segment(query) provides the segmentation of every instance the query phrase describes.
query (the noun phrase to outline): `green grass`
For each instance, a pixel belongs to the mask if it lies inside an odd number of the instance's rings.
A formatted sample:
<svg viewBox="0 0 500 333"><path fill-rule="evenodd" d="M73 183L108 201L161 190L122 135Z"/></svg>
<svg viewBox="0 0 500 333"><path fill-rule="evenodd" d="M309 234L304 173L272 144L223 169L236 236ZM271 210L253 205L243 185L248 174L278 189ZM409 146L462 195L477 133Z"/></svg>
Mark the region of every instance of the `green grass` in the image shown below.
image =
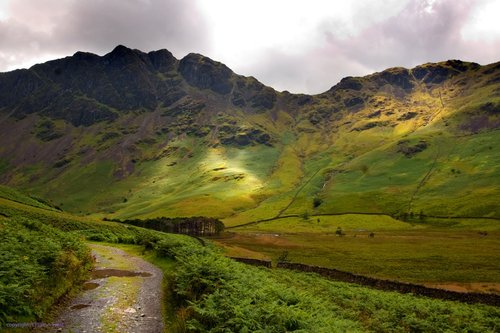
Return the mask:
<svg viewBox="0 0 500 333"><path fill-rule="evenodd" d="M28 197L19 192L11 192L16 194L16 201L0 198L0 263L0 328L7 322L31 322L43 320L54 303L61 297L78 288L82 281L88 277L88 271L92 265L90 252L82 240L100 241L127 244L139 244L150 247L157 242L184 243L189 246L198 246L199 242L186 236L169 234L123 225L118 223L98 221L88 218L76 216L63 212L37 207L38 201L32 203ZM155 257L155 263L164 268L169 265L170 259Z"/></svg>
<svg viewBox="0 0 500 333"><path fill-rule="evenodd" d="M9 187L0 185L0 198L2 198L14 201L25 204L31 206L51 210L56 210L55 208L44 200L33 196L29 196L21 192Z"/></svg>
<svg viewBox="0 0 500 333"><path fill-rule="evenodd" d="M388 213L423 210L426 214L464 216L500 216L496 199L499 195L500 157L496 148L500 132L492 126L498 121L498 115L481 109L486 102L498 103L498 84L493 81L495 73L484 73L486 68L469 71L430 88L421 83L405 93L389 85L382 88L369 77L355 79L364 84L359 92L366 101L359 109L345 108L344 101L358 94L350 90L339 90L311 97L310 102L298 107L293 101L295 97L280 93L280 107L271 113L244 112L209 94L216 102L200 118L201 126L217 128L224 124L242 128L257 128L271 135L273 146L253 145L238 147L221 145L217 140L217 130L202 138L176 133L166 134L176 121L160 117L161 109L151 113L133 112L122 114L115 121L97 123L87 128L74 128L59 120L55 124L73 139L64 156L47 155L34 162L30 152L35 147L50 150L51 141L43 143L30 134L39 119L29 117L11 125L22 127L24 140L14 154L4 147L0 168L6 182L45 198L73 213L120 218L203 215L223 218L230 226L274 216L287 207L285 214L301 214L312 209L311 204L314 197L320 197L324 203L313 211L321 213L354 211ZM396 151L402 139L414 143L425 140L429 148L411 157L406 157ZM492 124L473 133L466 127L472 120L485 115ZM63 167L54 167L54 163L64 158L71 162ZM379 124L372 128L362 128L369 123ZM416 116L410 119L402 117L411 113ZM130 173L132 160L135 170ZM211 112L215 104L218 112Z"/></svg>
<svg viewBox="0 0 500 333"><path fill-rule="evenodd" d="M347 318L358 318L362 331L395 332L407 331L414 332L475 331L495 331L498 324L497 308L478 306L467 306L452 302L439 301L388 292L384 293L366 288L319 278L312 274L289 272L283 272L276 270L273 275L279 282L291 287L316 295L318 302L323 302L330 312L334 312L337 316Z"/></svg>
<svg viewBox="0 0 500 333"><path fill-rule="evenodd" d="M270 270L248 266L234 262L206 249L195 251L181 247L171 248L171 253L178 261L175 291L185 302L189 315L186 325L190 330L219 332L228 331L258 331L275 332L292 331L317 332L354 332L377 331L391 332L410 331L478 331L494 331L499 323L498 309L494 307L440 301L389 292L383 292L344 283L328 281L316 275L292 272L278 269Z"/></svg>
<svg viewBox="0 0 500 333"><path fill-rule="evenodd" d="M498 206L494 200L500 193L495 185L500 174L500 156L493 147L499 139L499 131L486 131L465 137L457 128L445 128L439 119L426 126L415 126L402 132L398 128L407 124L403 121L395 128L375 128L359 132L340 127L337 132L329 134L283 132L283 143L277 142L274 147L256 146L242 148L226 147L207 147L207 143L193 137L171 140L167 146L153 149L156 145L140 147L143 158L136 163L134 173L120 180L113 175L123 166L110 159L101 158L87 165L76 155L68 168L59 175L57 169L42 174L43 165L34 166L25 172L39 180L27 189L48 198L68 211L81 214L92 213L100 217L130 218L139 217L207 215L224 219L228 225L236 225L260 219L273 217L290 204L284 214L301 214L305 212L331 213L348 211L393 213L411 210L433 215L498 216ZM411 145L425 139L429 148L408 158L397 151L400 140L407 140ZM454 122L456 110L450 107L442 111L450 123ZM314 197L320 197L324 202L314 210L311 203ZM345 113L345 118L357 123L361 116ZM163 152L173 147L177 148L164 156ZM82 140L92 140L87 135Z"/></svg>
<svg viewBox="0 0 500 333"><path fill-rule="evenodd" d="M53 241L47 243L46 236L55 235L58 242L74 239L81 242L75 235L113 243L133 243L142 245L115 245L137 255L143 256L167 272L166 284L167 298L167 319L171 332L181 332L185 330L218 332L227 331L255 331L278 332L288 331L321 332L343 331L354 332L377 331L391 332L408 331L449 331L494 332L499 323L500 313L496 307L449 302L374 290L350 284L330 281L316 275L292 272L278 269L269 270L245 265L226 258L213 246L202 247L198 241L182 235L171 235L109 222L99 222L85 217L76 217L66 213L50 211L1 198L0 211L5 217L0 217L0 226L10 228L11 220L20 222L1 235L5 238L22 236L32 251L29 255L45 258L47 253L52 254ZM27 250L16 238L16 242L1 242L9 251L1 251L15 257L17 249ZM399 222L381 217L372 222L380 228L389 228ZM346 230L352 225L349 219L336 221L343 224ZM34 261L30 258L15 265L21 268ZM395 228L399 232L409 232L406 225ZM10 267L1 271L10 273L17 272ZM6 314L10 320L13 315L10 310ZM322 236L318 231L310 235ZM335 221L324 221L334 226ZM30 231L22 229L20 225L27 227ZM366 219L365 226L371 222Z"/></svg>
<svg viewBox="0 0 500 333"><path fill-rule="evenodd" d="M102 206L104 198L112 196L112 191L109 191L113 184L113 172L114 166L112 161L105 161L92 163L82 167L71 169L58 179L57 182L52 182L39 188L35 187L34 190L41 193L45 197L51 198L51 200L59 204L63 209L77 213L82 213L90 207L98 208ZM67 193L74 193L70 198L67 197Z"/></svg>
<svg viewBox="0 0 500 333"><path fill-rule="evenodd" d="M212 216L225 216L256 204L252 195L258 193L263 182L263 178L269 173L276 156L276 152L273 148L263 147L256 147L245 150L231 149L213 149L204 151L198 147L193 156L172 166L168 166L169 159L145 163L141 168L141 184L127 197L128 201L116 207L118 211L117 217L124 218L133 216L148 217L154 217L163 215L176 216L207 215Z"/></svg>
<svg viewBox="0 0 500 333"><path fill-rule="evenodd" d="M309 332L347 331L352 332L379 331L389 332L410 331L451 331L464 330L472 332L493 332L498 324L498 310L493 307L435 300L390 292L383 292L345 283L329 281L313 274L298 273L279 269L267 270L237 263L223 257L211 248L193 247L184 243L158 243L156 252L143 252L136 246L119 246L135 254L144 256L167 272L171 286L171 300L181 318L175 318L172 332L179 332L186 328L197 331L256 331L277 332L298 330ZM175 258L175 269L170 260L164 258Z"/></svg>
<svg viewBox="0 0 500 333"><path fill-rule="evenodd" d="M39 186L30 186L35 191L62 205L65 210L81 214L92 212L100 216L123 218L134 217L155 217L164 215L177 216L203 215L214 216L227 216L256 205L262 196L269 196L262 190L280 154L279 149L265 146L249 147L245 150L233 148L215 148L207 150L204 144L192 138L170 142L170 146L162 148L167 151L169 147L178 147L174 151L161 158L152 158L135 164L135 173L119 181L114 175L118 167L112 160L105 160L81 166L78 157L65 172L47 185L41 180ZM66 195L77 191L71 196Z"/></svg>
<svg viewBox="0 0 500 333"><path fill-rule="evenodd" d="M9 170L9 162L7 160L0 158L0 174L2 174L7 171Z"/></svg>
<svg viewBox="0 0 500 333"><path fill-rule="evenodd" d="M312 216L307 219L296 217L279 219L267 222L264 222L235 229L238 232L271 232L304 233L328 233L334 231L338 226L344 230L353 231L357 230L374 231L401 230L417 230L422 228L422 226L413 225L409 223L396 220L388 216L357 215L349 214L350 215L332 216Z"/></svg>
<svg viewBox="0 0 500 333"><path fill-rule="evenodd" d="M32 216L23 216L26 214L14 214L10 211L6 212L2 208L2 214L0 218L0 327L9 322L28 321L37 321L44 317L50 307L87 277L88 271L92 264L90 253L79 237L59 230Z"/></svg>
<svg viewBox="0 0 500 333"><path fill-rule="evenodd" d="M495 221L475 219L433 219L427 218L421 221L417 218L412 222L402 222L387 216L345 215L341 216L310 216L308 220L301 218L287 218L231 229L235 236L216 240L236 253L240 247L242 253L249 253L257 257L266 257L275 260L286 250L290 261L334 268L354 273L382 278L422 283L453 282L465 283L478 282L486 282L496 284L500 281L500 266L498 262L500 228ZM336 235L337 227L346 234L342 238ZM368 237L373 232L374 238Z"/></svg>
<svg viewBox="0 0 500 333"><path fill-rule="evenodd" d="M352 211L393 213L397 211L407 211L412 197L413 201L411 207L412 211L417 212L421 210L428 214L462 216L498 216L498 208L494 199L500 195L495 185L500 174L499 163L499 156L492 148L492 143L498 141L499 131L477 134L474 138L435 137L414 136L416 140L425 138L429 143L429 148L413 157L409 158L397 152L397 145L386 145L361 155L341 167L341 171L322 187L326 180L320 172L310 184L304 188L286 213L301 213L311 208L312 198L319 195L323 200L323 204L318 208L318 212L330 213ZM417 186L431 170L430 176L419 187ZM433 161L437 155L437 164Z"/></svg>

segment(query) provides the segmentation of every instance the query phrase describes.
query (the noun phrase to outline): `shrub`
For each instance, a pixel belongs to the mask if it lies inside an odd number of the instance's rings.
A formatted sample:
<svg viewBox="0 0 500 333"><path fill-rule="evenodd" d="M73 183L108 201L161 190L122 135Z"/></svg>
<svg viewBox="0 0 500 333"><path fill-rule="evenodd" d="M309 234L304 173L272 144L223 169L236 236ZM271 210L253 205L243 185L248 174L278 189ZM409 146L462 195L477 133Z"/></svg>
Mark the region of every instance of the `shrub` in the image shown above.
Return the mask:
<svg viewBox="0 0 500 333"><path fill-rule="evenodd" d="M15 321L18 317L40 319L52 304L71 289L73 285L86 278L86 272L91 266L92 260L88 249L77 236L62 232L35 219L15 216L8 219L0 220L0 283L0 324L10 321Z"/></svg>
<svg viewBox="0 0 500 333"><path fill-rule="evenodd" d="M316 197L313 200L313 207L316 208L320 206L323 202L324 201L320 198Z"/></svg>
<svg viewBox="0 0 500 333"><path fill-rule="evenodd" d="M287 251L283 251L280 255L277 260L279 262L288 262L288 258L289 252Z"/></svg>

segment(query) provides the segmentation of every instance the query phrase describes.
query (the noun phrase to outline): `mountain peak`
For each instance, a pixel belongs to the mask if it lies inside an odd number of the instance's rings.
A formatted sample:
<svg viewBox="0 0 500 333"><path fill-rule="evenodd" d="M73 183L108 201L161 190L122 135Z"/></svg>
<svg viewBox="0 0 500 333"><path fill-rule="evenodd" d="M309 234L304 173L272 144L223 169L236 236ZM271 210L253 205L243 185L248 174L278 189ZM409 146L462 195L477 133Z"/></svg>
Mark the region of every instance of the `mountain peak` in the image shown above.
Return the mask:
<svg viewBox="0 0 500 333"><path fill-rule="evenodd" d="M230 79L233 73L228 67L221 63L199 54L191 53L180 60L179 67L179 71L186 81L191 85L201 89L210 89L215 92L221 94L226 94L230 92L233 85Z"/></svg>
<svg viewBox="0 0 500 333"><path fill-rule="evenodd" d="M116 46L109 54L128 54L138 50L134 50L127 47L123 45L120 44Z"/></svg>
<svg viewBox="0 0 500 333"><path fill-rule="evenodd" d="M172 54L171 52L165 49L161 49L156 51L152 51L147 54L151 62L156 69L162 72L165 72L171 69L171 67L177 60Z"/></svg>
<svg viewBox="0 0 500 333"><path fill-rule="evenodd" d="M450 77L461 73L470 70L475 70L481 67L479 64L471 62L464 62L460 60L447 60L447 61L435 63L427 63L416 67L412 69L412 73L415 78L429 85L441 83Z"/></svg>
<svg viewBox="0 0 500 333"><path fill-rule="evenodd" d="M136 59L141 58L146 54L141 51L136 49L132 49L122 45L118 45L109 53L103 56L105 57L102 58L115 60L120 59Z"/></svg>
<svg viewBox="0 0 500 333"><path fill-rule="evenodd" d="M147 54L139 50L135 49L131 49L127 47L122 45L117 45L111 52L107 54L102 57L105 63L113 67L120 68L130 67L131 65L137 69L151 66L151 63L149 59Z"/></svg>

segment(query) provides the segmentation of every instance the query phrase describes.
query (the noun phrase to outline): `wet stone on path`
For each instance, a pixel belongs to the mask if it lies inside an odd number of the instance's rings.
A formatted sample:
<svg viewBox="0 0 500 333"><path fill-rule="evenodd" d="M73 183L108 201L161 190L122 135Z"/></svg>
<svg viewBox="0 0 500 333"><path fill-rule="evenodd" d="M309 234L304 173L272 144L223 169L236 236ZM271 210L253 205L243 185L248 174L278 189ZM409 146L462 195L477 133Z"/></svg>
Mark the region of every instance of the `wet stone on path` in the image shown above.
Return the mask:
<svg viewBox="0 0 500 333"><path fill-rule="evenodd" d="M134 276L148 277L152 276L152 274L147 272L137 272L125 270L117 269L97 269L99 270L94 270L92 273L92 278L95 279L105 278L113 276L116 277L136 277Z"/></svg>

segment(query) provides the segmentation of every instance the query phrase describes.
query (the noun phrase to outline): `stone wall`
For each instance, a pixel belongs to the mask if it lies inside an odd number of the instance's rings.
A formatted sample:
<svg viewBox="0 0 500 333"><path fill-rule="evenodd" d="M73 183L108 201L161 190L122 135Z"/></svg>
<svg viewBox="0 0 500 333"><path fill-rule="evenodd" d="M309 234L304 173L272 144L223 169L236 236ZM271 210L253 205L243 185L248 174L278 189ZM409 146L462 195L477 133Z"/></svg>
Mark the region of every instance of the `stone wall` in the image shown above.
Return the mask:
<svg viewBox="0 0 500 333"><path fill-rule="evenodd" d="M328 278L341 281L358 284L386 291L394 291L402 293L410 293L416 295L447 300L457 301L469 303L481 303L496 306L500 306L500 295L469 292L457 292L434 288L430 288L420 285L395 281L379 279L358 275L329 268L308 265L297 263L283 262L279 262L276 268L281 268L304 272L309 272L316 273Z"/></svg>
<svg viewBox="0 0 500 333"><path fill-rule="evenodd" d="M229 257L232 259L239 262L251 265L258 266L262 266L267 268L271 268L272 266L272 264L270 260L264 260L248 258L233 257Z"/></svg>

